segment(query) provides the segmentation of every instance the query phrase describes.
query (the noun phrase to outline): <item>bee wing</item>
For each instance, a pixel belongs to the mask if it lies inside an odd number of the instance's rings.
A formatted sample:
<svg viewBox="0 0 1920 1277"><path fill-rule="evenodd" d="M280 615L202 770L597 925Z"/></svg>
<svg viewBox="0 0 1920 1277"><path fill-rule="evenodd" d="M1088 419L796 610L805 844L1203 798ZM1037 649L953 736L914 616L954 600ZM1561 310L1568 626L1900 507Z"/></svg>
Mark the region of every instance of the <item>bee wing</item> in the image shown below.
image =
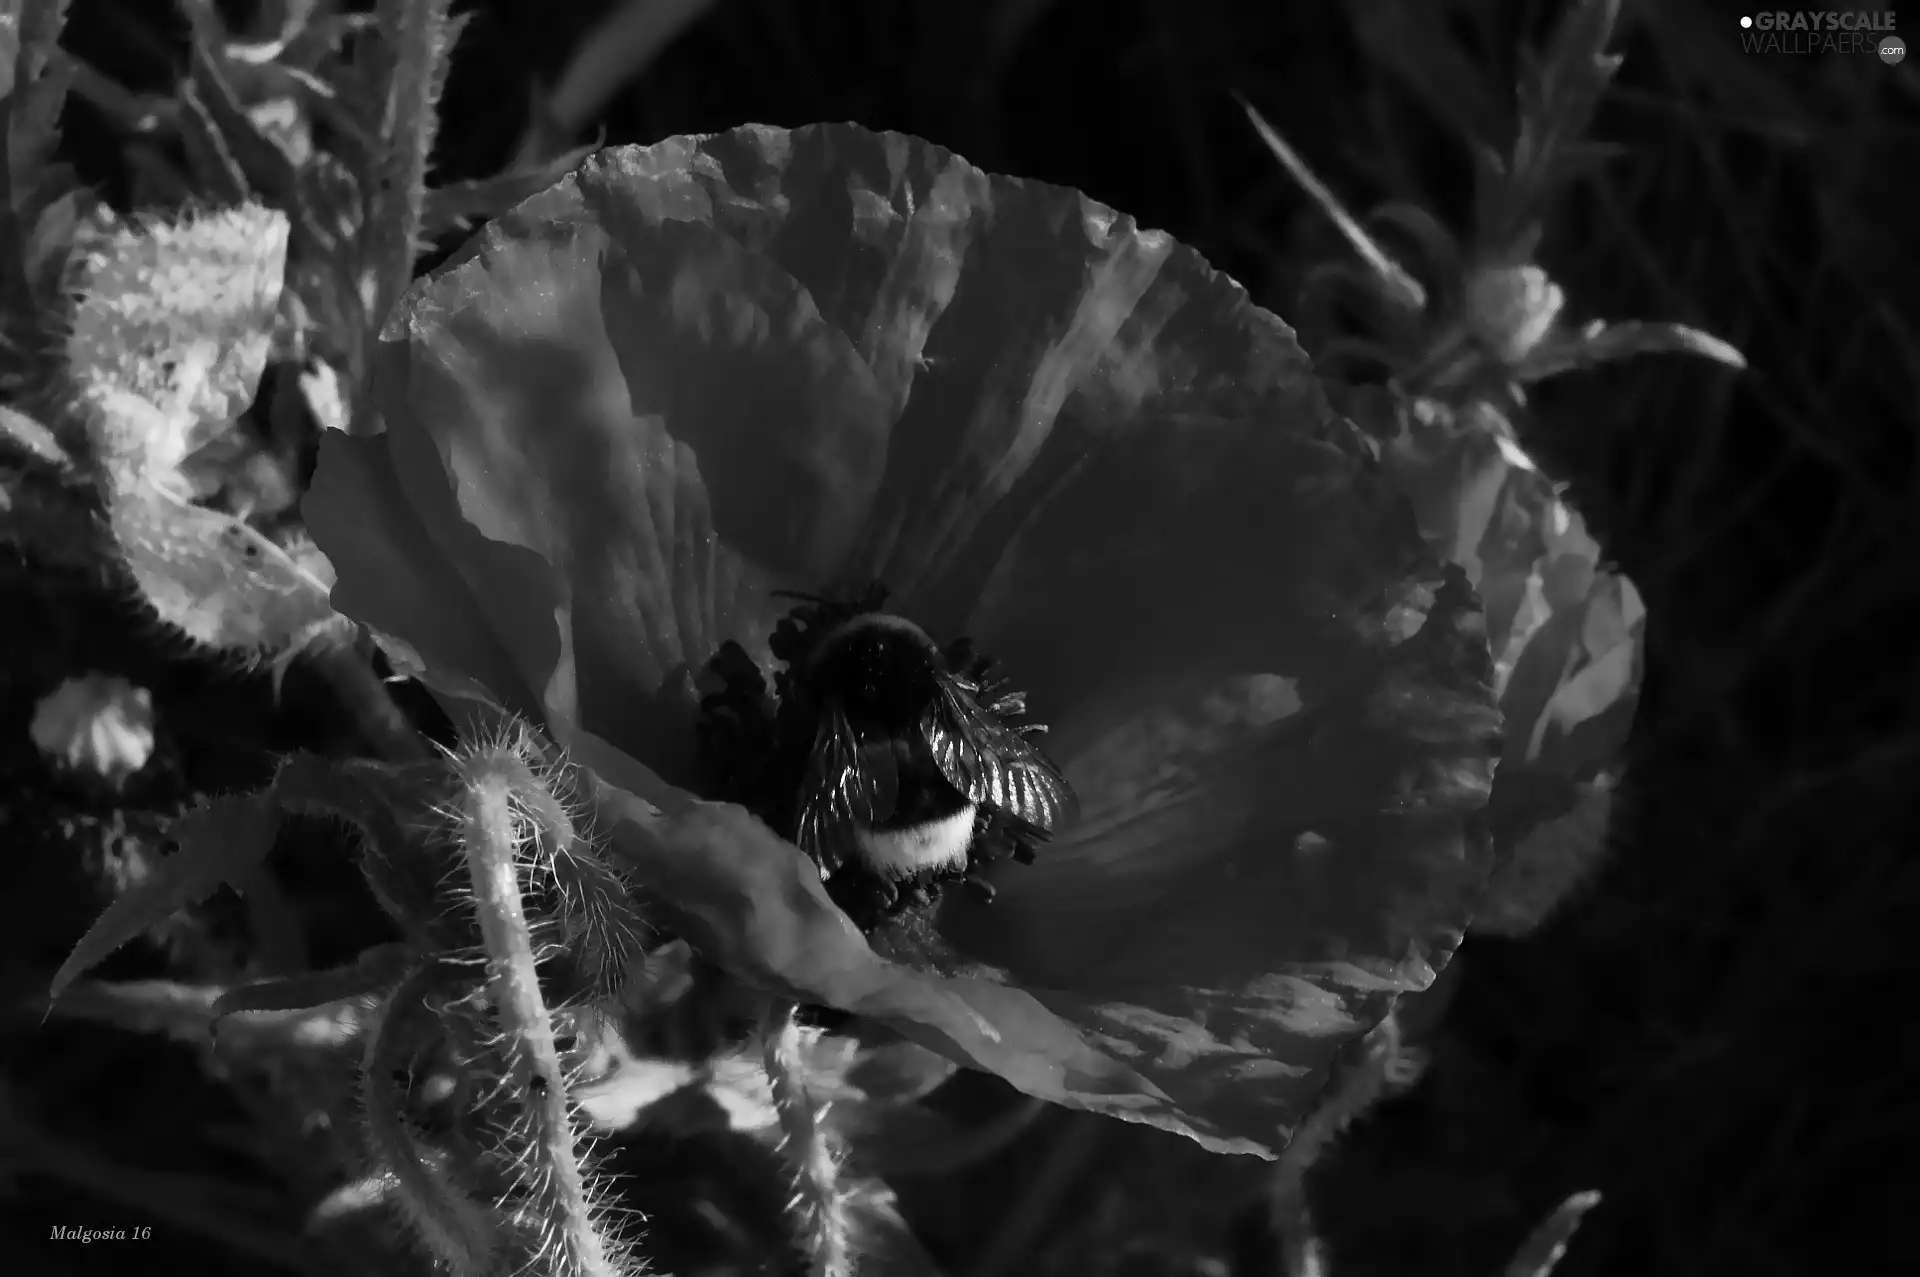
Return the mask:
<svg viewBox="0 0 1920 1277"><path fill-rule="evenodd" d="M922 724L922 734L942 775L973 802L983 803L1046 834L1074 815L1078 804L1070 786L1054 765L1022 735L982 709L963 687L945 685Z"/></svg>
<svg viewBox="0 0 1920 1277"><path fill-rule="evenodd" d="M875 824L893 813L898 796L898 773L893 751L885 742L864 741L843 713L835 707L822 716L802 783L794 840L830 874L839 868L851 854L853 833L858 826Z"/></svg>

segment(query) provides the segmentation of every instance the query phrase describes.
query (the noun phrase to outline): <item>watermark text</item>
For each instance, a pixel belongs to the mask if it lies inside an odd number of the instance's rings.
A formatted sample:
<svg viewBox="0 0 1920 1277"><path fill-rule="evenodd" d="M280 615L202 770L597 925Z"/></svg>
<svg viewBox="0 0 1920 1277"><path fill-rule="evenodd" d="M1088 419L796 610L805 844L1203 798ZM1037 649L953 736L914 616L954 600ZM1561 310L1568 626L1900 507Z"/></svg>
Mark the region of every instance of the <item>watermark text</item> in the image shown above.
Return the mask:
<svg viewBox="0 0 1920 1277"><path fill-rule="evenodd" d="M121 1241L143 1241L151 1239L152 1229L148 1226L96 1228L52 1225L49 1240L57 1242L72 1242L84 1245L96 1242Z"/></svg>
<svg viewBox="0 0 1920 1277"><path fill-rule="evenodd" d="M1740 41L1744 52L1759 54L1875 54L1890 65L1904 59L1905 47L1897 32L1897 15L1892 11L1847 10L1829 11L1763 11L1740 18Z"/></svg>

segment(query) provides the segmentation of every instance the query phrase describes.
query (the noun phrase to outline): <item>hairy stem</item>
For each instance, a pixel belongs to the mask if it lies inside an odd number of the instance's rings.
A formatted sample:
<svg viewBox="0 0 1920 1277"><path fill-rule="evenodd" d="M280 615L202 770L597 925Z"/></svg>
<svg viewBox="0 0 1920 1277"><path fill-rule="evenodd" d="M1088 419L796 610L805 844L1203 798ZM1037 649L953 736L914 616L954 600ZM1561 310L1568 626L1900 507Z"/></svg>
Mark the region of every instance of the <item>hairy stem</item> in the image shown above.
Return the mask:
<svg viewBox="0 0 1920 1277"><path fill-rule="evenodd" d="M806 1086L800 1047L800 1032L793 1003L778 1003L770 1012L764 1030L765 1065L781 1130L780 1151L788 1166L792 1193L788 1206L794 1217L799 1247L808 1265L808 1277L849 1277L853 1270L850 1224L838 1183L839 1161L820 1122L826 1107L816 1107Z"/></svg>
<svg viewBox="0 0 1920 1277"><path fill-rule="evenodd" d="M595 1211L575 1148L576 1138L550 1016L539 984L533 941L518 879L521 850L530 833L523 796L544 788L523 762L505 750L481 750L460 760L463 786L455 813L488 962L493 1009L524 1099L521 1145L513 1151L543 1227L542 1249L553 1258L555 1271L587 1277L614 1277L627 1268L622 1254L596 1227Z"/></svg>
<svg viewBox="0 0 1920 1277"><path fill-rule="evenodd" d="M421 233L427 174L437 133L439 102L460 23L450 19L451 0L378 0L378 27L386 35L389 51L388 76L381 128L383 152L369 209L371 306L365 340L370 349L389 309L411 283ZM365 399L368 388L363 377L357 389L351 428L363 432L374 428L375 417Z"/></svg>
<svg viewBox="0 0 1920 1277"><path fill-rule="evenodd" d="M1390 1012L1372 1031L1348 1047L1333 1069L1326 1092L1295 1133L1273 1170L1269 1198L1270 1220L1280 1239L1287 1277L1327 1277L1326 1248L1316 1234L1306 1182L1309 1173L1342 1133L1386 1096L1409 1084L1418 1071L1418 1056L1405 1047L1397 1009Z"/></svg>
<svg viewBox="0 0 1920 1277"><path fill-rule="evenodd" d="M398 1203L423 1245L458 1277L492 1277L497 1268L498 1236L490 1209L458 1186L420 1141L404 1117L406 1094L396 1077L411 1063L411 1048L425 1035L438 1030L424 997L444 976L432 963L410 975L392 994L368 1043L362 1071L362 1105L369 1150L381 1169L393 1178Z"/></svg>
<svg viewBox="0 0 1920 1277"><path fill-rule="evenodd" d="M609 998L617 996L631 960L641 949L642 929L635 912L627 882L606 860L561 793L573 793L565 769L553 766L540 754L542 784L536 785L522 798L528 815L538 833L538 848L543 855L537 869L556 888L564 932L596 994ZM535 752L531 740L519 746L523 756Z"/></svg>

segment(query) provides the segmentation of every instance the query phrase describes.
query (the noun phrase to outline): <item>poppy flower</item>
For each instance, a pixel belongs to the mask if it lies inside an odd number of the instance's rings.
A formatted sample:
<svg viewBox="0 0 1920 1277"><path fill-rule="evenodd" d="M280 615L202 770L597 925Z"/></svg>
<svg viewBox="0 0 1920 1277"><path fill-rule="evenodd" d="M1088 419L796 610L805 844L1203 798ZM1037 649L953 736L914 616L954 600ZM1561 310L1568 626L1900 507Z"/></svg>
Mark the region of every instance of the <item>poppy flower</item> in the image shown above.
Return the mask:
<svg viewBox="0 0 1920 1277"><path fill-rule="evenodd" d="M382 434L328 433L304 514L337 571L334 606L416 653L422 677L450 707L494 705L541 726L593 779L620 862L703 956L766 988L869 1018L1037 1096L1178 1131L1214 1149L1272 1155L1325 1084L1333 1056L1446 964L1492 864L1480 820L1500 742L1487 644L1471 589L1424 552L1409 505L1383 478L1361 433L1332 411L1291 331L1193 251L1069 189L985 174L936 146L903 136L828 124L789 131L763 127L607 150L494 222L407 296L387 322L373 370ZM782 589L846 598L877 580L892 590L888 607L942 641L968 635L1022 689L1081 808L1032 864L997 866L992 904L948 892L927 917L953 960L928 970L882 928L866 937L831 901L810 858L739 808L699 800L696 678L724 641L735 640L768 672Z"/></svg>

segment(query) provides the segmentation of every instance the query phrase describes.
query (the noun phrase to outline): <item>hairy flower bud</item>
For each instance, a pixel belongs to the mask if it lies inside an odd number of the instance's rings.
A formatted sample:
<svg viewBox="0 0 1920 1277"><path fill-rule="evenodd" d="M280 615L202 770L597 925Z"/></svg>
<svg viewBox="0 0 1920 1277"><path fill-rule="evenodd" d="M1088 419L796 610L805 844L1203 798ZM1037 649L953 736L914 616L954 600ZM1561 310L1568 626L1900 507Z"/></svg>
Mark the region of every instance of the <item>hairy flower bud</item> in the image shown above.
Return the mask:
<svg viewBox="0 0 1920 1277"><path fill-rule="evenodd" d="M30 726L31 737L43 755L73 771L89 772L117 787L147 764L154 750L154 716L150 691L118 677L94 673L67 680L37 704Z"/></svg>

